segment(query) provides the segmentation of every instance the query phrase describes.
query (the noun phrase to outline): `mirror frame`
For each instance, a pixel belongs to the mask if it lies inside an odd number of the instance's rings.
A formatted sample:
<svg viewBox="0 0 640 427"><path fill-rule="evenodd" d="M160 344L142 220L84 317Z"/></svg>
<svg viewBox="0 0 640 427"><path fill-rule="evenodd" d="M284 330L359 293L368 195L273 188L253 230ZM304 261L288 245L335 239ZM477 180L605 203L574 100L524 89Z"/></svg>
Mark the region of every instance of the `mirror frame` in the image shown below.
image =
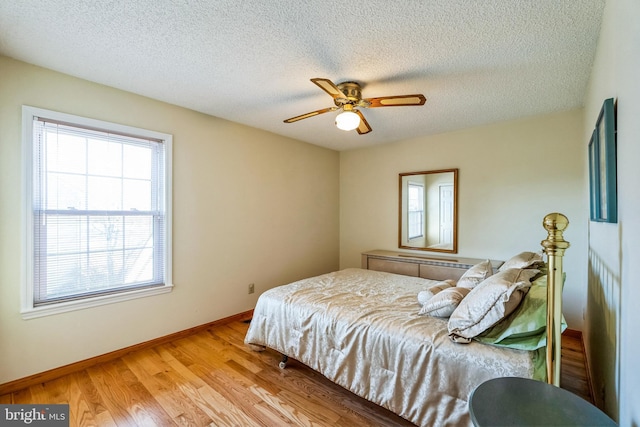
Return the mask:
<svg viewBox="0 0 640 427"><path fill-rule="evenodd" d="M451 169L446 169L427 171L400 173L399 176L399 200L398 204L399 208L398 233L398 247L404 249L449 253L457 253L458 218L458 168L453 168ZM403 208L402 204L403 198L403 178L407 176L418 175L436 174L438 173L453 173L453 187L454 191L453 200L454 204L453 209L453 235L452 248L448 249L403 245L402 235L403 223Z"/></svg>

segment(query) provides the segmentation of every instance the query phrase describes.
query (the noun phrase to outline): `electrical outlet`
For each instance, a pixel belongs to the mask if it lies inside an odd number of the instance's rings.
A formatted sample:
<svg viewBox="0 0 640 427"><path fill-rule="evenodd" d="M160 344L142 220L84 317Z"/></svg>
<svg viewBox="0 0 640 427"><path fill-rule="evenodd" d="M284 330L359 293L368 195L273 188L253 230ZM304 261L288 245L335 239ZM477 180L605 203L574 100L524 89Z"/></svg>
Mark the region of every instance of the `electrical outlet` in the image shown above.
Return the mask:
<svg viewBox="0 0 640 427"><path fill-rule="evenodd" d="M255 285L254 283L250 283L248 286L248 293L251 294L255 292Z"/></svg>

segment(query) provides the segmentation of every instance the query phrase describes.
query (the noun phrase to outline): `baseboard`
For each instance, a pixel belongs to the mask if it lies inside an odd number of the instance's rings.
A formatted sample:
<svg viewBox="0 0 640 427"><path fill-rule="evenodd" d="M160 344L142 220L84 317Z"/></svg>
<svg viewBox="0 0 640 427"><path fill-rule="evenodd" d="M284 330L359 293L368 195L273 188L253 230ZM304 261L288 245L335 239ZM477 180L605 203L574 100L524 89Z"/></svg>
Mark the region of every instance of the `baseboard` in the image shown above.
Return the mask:
<svg viewBox="0 0 640 427"><path fill-rule="evenodd" d="M101 355L73 363L6 383L0 385L0 395L11 393L34 385L53 380L66 375L86 369L92 366L119 358L131 352L152 347L186 337L215 326L242 320L250 319L253 314L253 310L248 311L174 333Z"/></svg>
<svg viewBox="0 0 640 427"><path fill-rule="evenodd" d="M584 341L581 333L580 339L583 355L584 353L584 361L585 365L586 379L589 391L591 395L591 402L595 404L595 399L596 395L593 383L591 379L591 372L589 364L589 360L585 345L584 346Z"/></svg>

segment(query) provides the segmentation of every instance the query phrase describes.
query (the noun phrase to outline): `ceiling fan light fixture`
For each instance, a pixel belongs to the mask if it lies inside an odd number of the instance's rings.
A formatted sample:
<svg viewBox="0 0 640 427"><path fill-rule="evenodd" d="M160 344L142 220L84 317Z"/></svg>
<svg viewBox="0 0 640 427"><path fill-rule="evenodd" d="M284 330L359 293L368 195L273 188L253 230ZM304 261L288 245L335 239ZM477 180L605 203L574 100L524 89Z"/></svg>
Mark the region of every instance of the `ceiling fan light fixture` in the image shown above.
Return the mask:
<svg viewBox="0 0 640 427"><path fill-rule="evenodd" d="M329 112L340 110L335 119L335 124L339 129L347 131L356 130L359 135L365 135L371 132L372 130L365 117L359 109L366 108L370 108L400 106L417 106L424 105L426 98L421 94L387 96L372 98L362 98L361 93L361 85L356 82L344 82L337 85L325 78L313 78L311 81L333 98L335 106L313 111L284 120L284 123L293 123L305 119Z"/></svg>
<svg viewBox="0 0 640 427"><path fill-rule="evenodd" d="M342 112L336 116L335 123L338 129L346 131L350 131L356 129L360 124L360 119L359 115L355 113L350 105L345 105Z"/></svg>

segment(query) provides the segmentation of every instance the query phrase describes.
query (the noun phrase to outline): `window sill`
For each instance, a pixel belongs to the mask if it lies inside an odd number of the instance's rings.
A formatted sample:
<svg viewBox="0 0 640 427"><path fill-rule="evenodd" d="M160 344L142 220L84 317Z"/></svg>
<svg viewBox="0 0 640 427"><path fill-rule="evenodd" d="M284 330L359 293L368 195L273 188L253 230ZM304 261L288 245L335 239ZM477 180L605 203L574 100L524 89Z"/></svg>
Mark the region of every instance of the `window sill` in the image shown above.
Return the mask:
<svg viewBox="0 0 640 427"><path fill-rule="evenodd" d="M23 308L21 311L21 317L25 320L52 315L94 307L104 305L140 298L168 293L172 291L173 285L169 284L164 286L135 290L110 295L106 295L83 299L75 301L70 301L36 307Z"/></svg>

